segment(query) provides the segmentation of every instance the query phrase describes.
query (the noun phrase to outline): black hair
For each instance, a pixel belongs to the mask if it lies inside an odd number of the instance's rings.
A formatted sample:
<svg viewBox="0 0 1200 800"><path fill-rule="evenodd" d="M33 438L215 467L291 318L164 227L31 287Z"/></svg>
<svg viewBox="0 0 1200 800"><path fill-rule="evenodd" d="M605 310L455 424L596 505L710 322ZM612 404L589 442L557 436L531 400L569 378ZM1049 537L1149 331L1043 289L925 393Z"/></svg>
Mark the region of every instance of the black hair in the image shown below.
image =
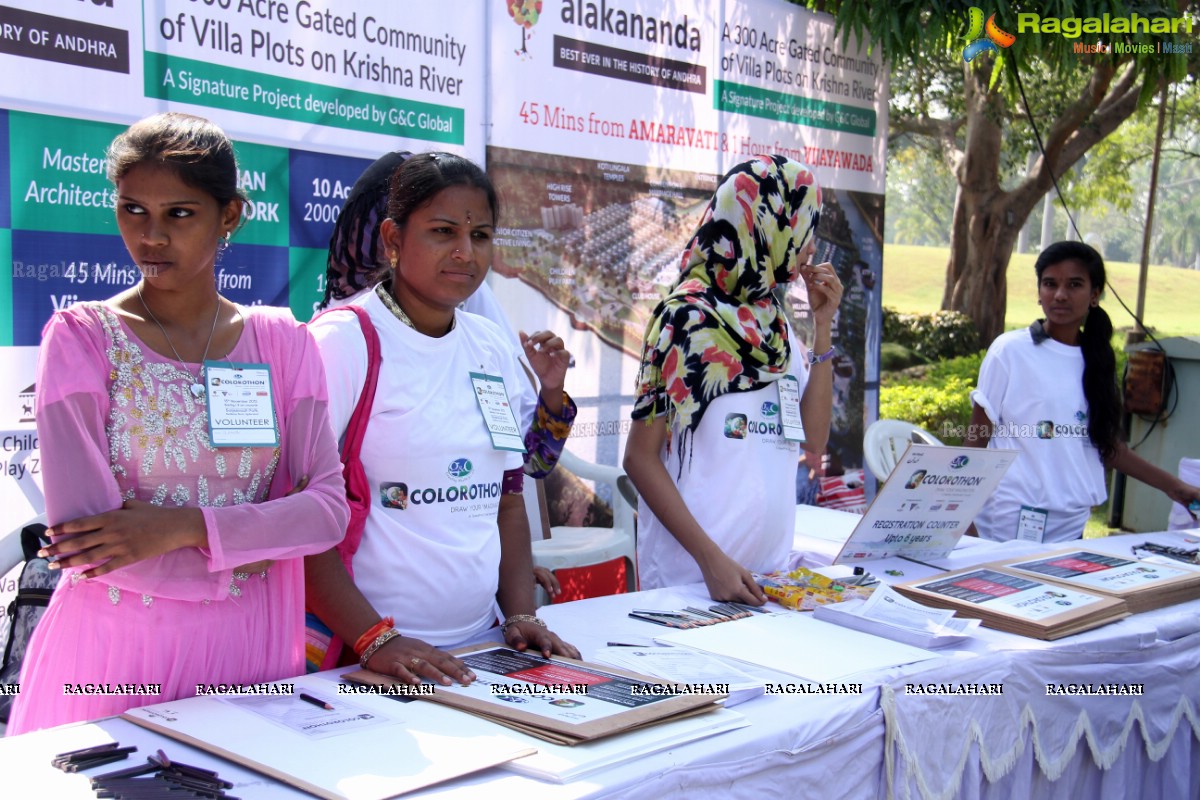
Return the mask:
<svg viewBox="0 0 1200 800"><path fill-rule="evenodd" d="M246 201L246 196L238 186L238 166L231 141L220 127L205 118L178 112L165 112L140 120L114 139L107 151L107 177L115 184L133 168L145 162L168 168L185 184L204 191L214 198L222 208L235 199Z"/></svg>
<svg viewBox="0 0 1200 800"><path fill-rule="evenodd" d="M1088 432L1090 440L1106 462L1114 455L1120 439L1121 404L1116 381L1116 360L1111 344L1113 326L1108 314L1098 305L1090 307L1079 338L1084 364L1082 385L1088 408ZM1074 241L1062 241L1051 244L1041 251L1035 263L1035 270L1039 283L1045 270L1050 266L1067 261L1076 261L1086 269L1092 287L1102 291L1107 281L1103 259L1095 249L1085 243Z"/></svg>
<svg viewBox="0 0 1200 800"><path fill-rule="evenodd" d="M344 299L376 284L385 277L389 267L385 261L379 259L380 227L387 214L390 181L393 174L413 154L408 151L396 151L384 155L371 164L358 178L346 199L337 219L330 239L327 258L325 294L320 307L325 308L333 298Z"/></svg>
<svg viewBox="0 0 1200 800"><path fill-rule="evenodd" d="M394 173L391 182L387 216L402 228L411 214L429 202L441 191L452 186L469 186L483 191L492 212L493 224L498 222L500 210L496 190L490 179L478 165L463 157L448 153L433 152L420 154L407 159Z"/></svg>

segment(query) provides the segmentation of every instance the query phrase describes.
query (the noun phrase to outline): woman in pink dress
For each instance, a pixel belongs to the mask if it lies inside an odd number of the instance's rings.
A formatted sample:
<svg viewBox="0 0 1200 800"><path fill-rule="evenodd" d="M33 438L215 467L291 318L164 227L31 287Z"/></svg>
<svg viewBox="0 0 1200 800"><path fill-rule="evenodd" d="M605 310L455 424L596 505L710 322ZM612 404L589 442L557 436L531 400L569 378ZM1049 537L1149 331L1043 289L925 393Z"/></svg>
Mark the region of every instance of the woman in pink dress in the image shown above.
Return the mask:
<svg viewBox="0 0 1200 800"><path fill-rule="evenodd" d="M243 202L232 145L220 128L199 117L169 112L140 121L115 139L108 154L109 175L117 189L116 219L124 243L143 274L140 283L103 303L82 303L54 314L44 331L37 376L37 415L52 545L44 549L64 575L32 640L9 728L10 734L119 713L127 708L191 696L206 684L244 684L290 677L303 673L303 556L327 550L341 539L348 518L337 450L327 419L327 400L321 360L308 333L283 309L238 306L216 292L213 266L241 221ZM212 414L226 437L257 416L266 429L231 446L213 446L209 407L235 410L227 399L237 380L263 377L269 364L269 393L253 414ZM231 362L244 366L241 373L228 372Z"/></svg>

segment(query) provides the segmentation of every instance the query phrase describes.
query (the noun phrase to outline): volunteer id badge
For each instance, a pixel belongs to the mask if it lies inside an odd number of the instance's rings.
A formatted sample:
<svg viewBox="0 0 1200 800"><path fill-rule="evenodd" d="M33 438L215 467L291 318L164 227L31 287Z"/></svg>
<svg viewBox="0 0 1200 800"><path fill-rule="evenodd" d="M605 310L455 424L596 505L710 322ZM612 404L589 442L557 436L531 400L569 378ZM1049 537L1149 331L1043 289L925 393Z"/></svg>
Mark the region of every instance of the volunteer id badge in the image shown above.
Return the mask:
<svg viewBox="0 0 1200 800"><path fill-rule="evenodd" d="M279 445L279 435L275 417L269 365L206 361L204 365L210 443L216 447L274 447Z"/></svg>
<svg viewBox="0 0 1200 800"><path fill-rule="evenodd" d="M493 449L520 452L526 451L520 429L516 421L502 378L477 372L469 372L482 417L492 438Z"/></svg>
<svg viewBox="0 0 1200 800"><path fill-rule="evenodd" d="M786 375L777 380L780 405L781 423L785 440L795 442L805 442L805 435L800 410L800 397L799 382L794 376Z"/></svg>
<svg viewBox="0 0 1200 800"><path fill-rule="evenodd" d="M1022 505L1019 513L1017 535L1017 540L1041 543L1043 540L1048 517L1048 510Z"/></svg>

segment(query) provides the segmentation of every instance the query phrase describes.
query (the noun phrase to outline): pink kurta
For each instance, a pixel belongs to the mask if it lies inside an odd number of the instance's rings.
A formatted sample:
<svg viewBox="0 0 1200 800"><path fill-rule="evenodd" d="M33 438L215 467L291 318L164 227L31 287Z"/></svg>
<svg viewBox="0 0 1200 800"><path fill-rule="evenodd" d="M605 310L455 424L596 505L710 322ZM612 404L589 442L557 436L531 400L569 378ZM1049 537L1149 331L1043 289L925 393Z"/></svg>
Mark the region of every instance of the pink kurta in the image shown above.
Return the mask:
<svg viewBox="0 0 1200 800"><path fill-rule="evenodd" d="M280 448L211 447L205 407L188 393L198 365L188 364L191 373L142 344L108 307L95 303L77 305L52 317L44 331L37 376L37 415L48 517L51 525L118 508L128 498L168 507L202 507L209 547L179 549L89 581L79 579L79 569L67 569L31 642L8 734L119 713L127 708L195 695L199 683L248 683L285 678L303 673L303 556L327 550L341 540L348 517L336 445L327 418L327 400L321 359L307 331L285 309L241 307L246 327L227 361L270 364ZM93 694L100 684L135 684L134 692L159 683L161 694ZM274 561L265 572L250 575L235 568L263 560ZM310 480L303 493L284 495L305 474Z"/></svg>

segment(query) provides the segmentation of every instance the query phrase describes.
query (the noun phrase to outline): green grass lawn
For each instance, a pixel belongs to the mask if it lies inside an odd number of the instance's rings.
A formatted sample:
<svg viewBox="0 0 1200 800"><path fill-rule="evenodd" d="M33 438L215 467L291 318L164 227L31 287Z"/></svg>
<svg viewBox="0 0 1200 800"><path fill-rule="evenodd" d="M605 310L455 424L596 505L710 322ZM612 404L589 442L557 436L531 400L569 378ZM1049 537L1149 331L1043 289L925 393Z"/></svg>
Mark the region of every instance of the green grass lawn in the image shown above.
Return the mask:
<svg viewBox="0 0 1200 800"><path fill-rule="evenodd" d="M883 305L911 313L928 313L940 309L949 249L887 244L883 254ZM1150 266L1145 304L1145 322L1157 336L1200 336L1200 325L1196 311L1196 298L1200 296L1200 271L1161 266ZM1013 255L1009 266L1006 314L1006 329L1026 326L1041 315L1037 304L1036 285L1033 268L1034 254ZM1138 265L1122 262L1106 262L1109 281L1130 309L1136 309ZM1133 327L1133 317L1121 307L1110 290L1103 297L1102 304L1118 329Z"/></svg>

